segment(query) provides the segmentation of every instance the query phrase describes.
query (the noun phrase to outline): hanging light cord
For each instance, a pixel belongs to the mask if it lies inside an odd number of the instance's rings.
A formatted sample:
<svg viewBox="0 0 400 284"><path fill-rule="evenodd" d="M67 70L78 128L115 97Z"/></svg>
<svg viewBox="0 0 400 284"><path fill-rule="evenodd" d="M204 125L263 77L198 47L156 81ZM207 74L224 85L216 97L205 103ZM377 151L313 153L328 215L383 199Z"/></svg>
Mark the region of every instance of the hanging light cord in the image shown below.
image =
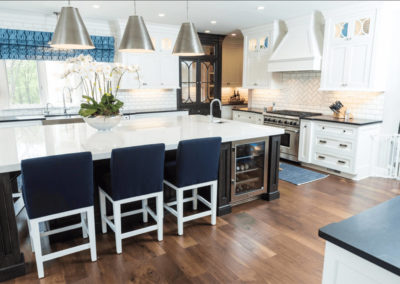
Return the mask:
<svg viewBox="0 0 400 284"><path fill-rule="evenodd" d="M68 6L70 6L70 0L68 0Z"/></svg>
<svg viewBox="0 0 400 284"><path fill-rule="evenodd" d="M134 0L134 15L136 15L136 1Z"/></svg>
<svg viewBox="0 0 400 284"><path fill-rule="evenodd" d="M189 1L187 0L186 3L187 4L186 7L187 12L186 10L187 14L187 21L189 21L189 13L188 15L189 11L188 4Z"/></svg>

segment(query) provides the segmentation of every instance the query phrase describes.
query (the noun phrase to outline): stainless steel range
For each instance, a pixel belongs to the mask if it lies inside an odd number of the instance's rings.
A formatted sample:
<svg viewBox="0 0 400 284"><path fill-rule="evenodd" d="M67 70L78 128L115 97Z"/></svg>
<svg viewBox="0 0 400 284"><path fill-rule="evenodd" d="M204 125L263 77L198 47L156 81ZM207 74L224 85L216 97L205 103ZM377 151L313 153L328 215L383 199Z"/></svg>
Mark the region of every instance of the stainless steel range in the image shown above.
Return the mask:
<svg viewBox="0 0 400 284"><path fill-rule="evenodd" d="M283 158L294 161L298 161L298 155L300 127L300 119L305 117L321 115L320 113L304 112L299 111L283 110L278 110L270 112L264 112L264 124L266 125L284 128L286 133L281 136L281 141L280 154L281 158Z"/></svg>

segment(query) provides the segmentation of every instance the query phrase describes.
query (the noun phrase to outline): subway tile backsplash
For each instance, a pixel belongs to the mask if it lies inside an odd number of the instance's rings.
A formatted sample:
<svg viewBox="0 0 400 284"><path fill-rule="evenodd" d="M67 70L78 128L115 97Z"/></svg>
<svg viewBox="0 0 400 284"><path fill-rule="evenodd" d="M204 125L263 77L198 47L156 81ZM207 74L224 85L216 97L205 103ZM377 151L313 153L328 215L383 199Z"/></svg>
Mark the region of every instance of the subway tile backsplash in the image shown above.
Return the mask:
<svg viewBox="0 0 400 284"><path fill-rule="evenodd" d="M384 97L384 93L352 92L335 92L319 91L320 81L320 72L314 71L304 71L300 72L283 72L283 88L280 90L253 90L249 92L249 102L251 107L256 108L262 108L265 106L271 106L274 101L277 109L286 109L319 112L326 114L333 114L329 107L330 104L338 100L342 102L344 106L348 107L355 117L369 119L382 119L383 115Z"/></svg>

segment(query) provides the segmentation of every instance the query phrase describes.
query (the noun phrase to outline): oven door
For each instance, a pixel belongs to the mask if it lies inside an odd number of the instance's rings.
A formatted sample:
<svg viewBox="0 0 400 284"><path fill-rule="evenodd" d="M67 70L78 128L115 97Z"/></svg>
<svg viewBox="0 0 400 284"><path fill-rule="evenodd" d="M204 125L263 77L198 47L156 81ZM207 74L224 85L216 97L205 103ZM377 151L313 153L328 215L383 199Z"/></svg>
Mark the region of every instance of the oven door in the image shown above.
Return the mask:
<svg viewBox="0 0 400 284"><path fill-rule="evenodd" d="M288 158L294 158L296 161L298 156L299 136L299 131L298 129L290 128L285 128L285 132L281 137L281 145L280 150L282 154L285 154L281 156L285 158L289 155L292 156Z"/></svg>

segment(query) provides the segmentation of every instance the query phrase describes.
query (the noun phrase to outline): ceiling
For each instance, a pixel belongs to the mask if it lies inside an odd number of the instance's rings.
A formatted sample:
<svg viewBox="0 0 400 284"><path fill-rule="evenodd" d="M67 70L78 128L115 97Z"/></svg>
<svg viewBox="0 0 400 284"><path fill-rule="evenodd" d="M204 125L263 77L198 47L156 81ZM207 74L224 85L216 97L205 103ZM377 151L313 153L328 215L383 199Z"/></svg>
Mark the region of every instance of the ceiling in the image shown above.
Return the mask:
<svg viewBox="0 0 400 284"><path fill-rule="evenodd" d="M307 14L314 10L322 10L329 9L351 4L353 1L189 1L189 19L194 22L199 32L204 32L206 29L215 34L227 34L239 28L245 28L255 26L272 22L275 19L286 19ZM145 21L149 22L171 24L179 25L181 22L186 21L186 1L136 1L137 14L143 16ZM114 20L126 18L133 13L133 1L71 1L71 5L78 8L83 18ZM55 11L59 11L61 7L67 5L67 1L0 1L0 10L16 10L40 14L50 15ZM260 6L265 8L262 10L256 9ZM165 15L162 17L158 16L161 13ZM216 24L212 24L211 21L216 21Z"/></svg>

